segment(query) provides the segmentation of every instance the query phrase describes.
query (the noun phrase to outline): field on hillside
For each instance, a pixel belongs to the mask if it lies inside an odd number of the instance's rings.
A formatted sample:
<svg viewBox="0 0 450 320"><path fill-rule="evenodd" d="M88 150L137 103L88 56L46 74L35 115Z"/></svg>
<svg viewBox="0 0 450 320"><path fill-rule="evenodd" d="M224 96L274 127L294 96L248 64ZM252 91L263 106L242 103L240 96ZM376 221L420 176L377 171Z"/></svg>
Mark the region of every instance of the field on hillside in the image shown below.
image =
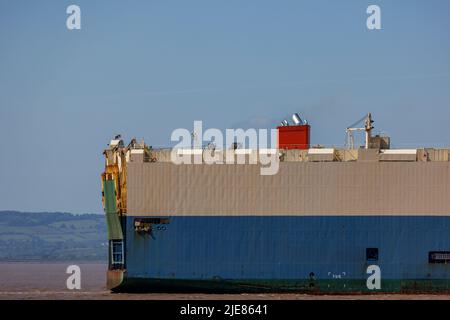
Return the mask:
<svg viewBox="0 0 450 320"><path fill-rule="evenodd" d="M0 260L102 260L107 261L107 243L105 216L96 214L75 215L68 213L25 213L10 211L2 211L0 215Z"/></svg>

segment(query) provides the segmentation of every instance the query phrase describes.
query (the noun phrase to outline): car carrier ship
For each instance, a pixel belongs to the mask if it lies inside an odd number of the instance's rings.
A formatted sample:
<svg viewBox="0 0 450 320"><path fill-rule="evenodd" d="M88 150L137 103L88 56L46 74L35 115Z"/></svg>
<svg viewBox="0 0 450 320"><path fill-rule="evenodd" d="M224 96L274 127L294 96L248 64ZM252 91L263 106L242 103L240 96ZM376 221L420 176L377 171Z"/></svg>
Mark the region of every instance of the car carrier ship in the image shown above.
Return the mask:
<svg viewBox="0 0 450 320"><path fill-rule="evenodd" d="M370 114L362 119L363 127L347 127L348 141L346 148L327 148L310 145L310 126L295 114L293 125L285 121L278 127L277 152L279 159L278 174L265 176L260 174L259 166L254 164L173 164L170 149L154 149L133 139L127 146L118 135L104 152L106 164L102 179L103 202L108 228L109 247L108 288L114 291L180 292L185 291L216 292L299 292L322 293L425 292L450 292L450 173L449 148L390 149L390 137L372 135L372 120ZM236 153L240 150L235 146L224 150L201 149L201 155L216 151L223 156ZM354 147L353 134L362 130L366 140L362 147ZM258 151L252 150L245 157L258 157Z"/></svg>

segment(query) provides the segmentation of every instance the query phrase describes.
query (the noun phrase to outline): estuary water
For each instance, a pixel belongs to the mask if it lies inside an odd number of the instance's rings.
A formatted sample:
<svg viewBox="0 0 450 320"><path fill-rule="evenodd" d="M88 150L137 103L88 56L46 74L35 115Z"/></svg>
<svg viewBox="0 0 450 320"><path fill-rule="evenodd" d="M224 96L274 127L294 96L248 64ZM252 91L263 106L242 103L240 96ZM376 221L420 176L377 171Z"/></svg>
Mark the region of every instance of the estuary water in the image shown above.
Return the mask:
<svg viewBox="0 0 450 320"><path fill-rule="evenodd" d="M393 294L363 295L316 295L294 294L222 294L174 293L166 294L162 293L144 294L118 294L110 293L106 288L106 276L107 264L102 262L0 262L0 299L14 300L31 299L54 299L58 300L75 299L80 300L91 299L162 300L281 300L310 300L314 299L327 300L333 299L340 300L407 300L411 299L430 300L436 299L443 300L450 300L450 295L415 295ZM66 272L69 265L76 265L80 267L81 273L81 290L68 290L66 283L69 276Z"/></svg>

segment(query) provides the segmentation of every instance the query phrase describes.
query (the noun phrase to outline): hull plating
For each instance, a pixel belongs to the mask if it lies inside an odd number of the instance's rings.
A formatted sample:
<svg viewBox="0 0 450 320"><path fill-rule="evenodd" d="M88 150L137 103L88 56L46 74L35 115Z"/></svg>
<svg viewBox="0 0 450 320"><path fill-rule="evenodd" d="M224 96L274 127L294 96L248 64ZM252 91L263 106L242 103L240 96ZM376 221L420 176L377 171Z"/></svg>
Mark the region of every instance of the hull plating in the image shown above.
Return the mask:
<svg viewBox="0 0 450 320"><path fill-rule="evenodd" d="M125 270L123 282L114 289L120 291L176 291L255 292L278 291L335 292L419 292L450 291L450 265L442 263L437 264L429 263L429 251L450 251L450 217L440 216L283 216L172 216L168 224L153 225L151 234L142 234L134 232L134 217L129 216L122 221L125 232ZM381 289L369 291L366 284L369 275L366 268L370 265L378 265L381 271ZM378 248L378 259L367 261L367 248Z"/></svg>

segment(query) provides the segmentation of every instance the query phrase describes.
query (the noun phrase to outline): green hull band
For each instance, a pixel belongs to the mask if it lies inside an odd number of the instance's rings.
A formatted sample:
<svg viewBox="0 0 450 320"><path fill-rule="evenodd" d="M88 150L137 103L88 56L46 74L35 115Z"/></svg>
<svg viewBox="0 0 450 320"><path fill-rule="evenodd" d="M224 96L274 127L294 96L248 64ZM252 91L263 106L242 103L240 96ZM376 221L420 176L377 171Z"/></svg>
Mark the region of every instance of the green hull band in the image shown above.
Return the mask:
<svg viewBox="0 0 450 320"><path fill-rule="evenodd" d="M114 180L105 180L104 183L105 212L107 222L108 240L123 240L123 235L122 228L120 222L117 211L116 202L115 188L115 184Z"/></svg>
<svg viewBox="0 0 450 320"><path fill-rule="evenodd" d="M366 280L318 280L314 281L304 280L195 280L169 279L130 278L125 278L119 286L112 288L114 292L191 292L214 293L297 293L324 294L366 294L389 293L437 293L450 292L450 280L396 280L392 279L382 280L380 290L368 290L366 284Z"/></svg>

